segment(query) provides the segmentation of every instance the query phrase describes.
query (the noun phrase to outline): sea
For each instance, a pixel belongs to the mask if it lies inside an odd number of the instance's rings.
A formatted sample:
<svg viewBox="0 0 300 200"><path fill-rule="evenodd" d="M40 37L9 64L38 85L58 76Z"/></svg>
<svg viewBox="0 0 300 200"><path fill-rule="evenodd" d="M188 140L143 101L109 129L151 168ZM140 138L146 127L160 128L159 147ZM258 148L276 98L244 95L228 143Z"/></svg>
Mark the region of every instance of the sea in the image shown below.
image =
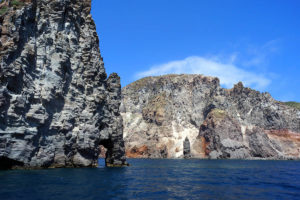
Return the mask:
<svg viewBox="0 0 300 200"><path fill-rule="evenodd" d="M58 169L32 170L20 170L0 171L0 200L45 200L88 200L125 199L151 199L155 200L170 199L193 199L197 200L214 199L222 199L227 200L234 199L238 200L245 199L249 200L253 199L257 200L261 199L284 200L300 200L300 161L276 161L254 160L203 160L191 159L187 160L175 159L127 159L131 166L120 168L108 168L104 167L104 160L100 159L98 168Z"/></svg>

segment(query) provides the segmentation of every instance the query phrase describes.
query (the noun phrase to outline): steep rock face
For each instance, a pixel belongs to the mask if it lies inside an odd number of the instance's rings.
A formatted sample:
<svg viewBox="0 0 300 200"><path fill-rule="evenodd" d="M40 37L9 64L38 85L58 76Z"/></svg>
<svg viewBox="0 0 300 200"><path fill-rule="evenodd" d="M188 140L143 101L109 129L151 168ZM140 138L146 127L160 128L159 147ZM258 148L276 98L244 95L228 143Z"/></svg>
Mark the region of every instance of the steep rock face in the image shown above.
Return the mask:
<svg viewBox="0 0 300 200"><path fill-rule="evenodd" d="M114 73L107 79L101 55L99 49L99 43L94 22L90 14L91 0L20 0L18 5L13 5L13 1L4 1L0 7L6 7L6 12L0 18L0 36L1 40L0 49L0 168L7 168L23 167L27 168L42 167L71 167L96 166L101 144L107 148L106 160L108 165L125 165L124 144L122 137L122 119L119 113L120 97L120 78Z"/></svg>
<svg viewBox="0 0 300 200"><path fill-rule="evenodd" d="M135 151L144 147L144 151L139 153L139 157L160 158L164 157L173 158L188 157L186 153L187 139L190 143L190 156L196 158L228 158L257 159L261 158L278 159L296 159L300 157L300 110L288 106L275 100L267 93L261 93L244 87L242 83L238 83L231 89L221 89L218 78L207 77L200 75L166 75L157 77L148 77L137 81L123 88L122 93L121 113L123 117L126 152L129 157L136 157Z"/></svg>

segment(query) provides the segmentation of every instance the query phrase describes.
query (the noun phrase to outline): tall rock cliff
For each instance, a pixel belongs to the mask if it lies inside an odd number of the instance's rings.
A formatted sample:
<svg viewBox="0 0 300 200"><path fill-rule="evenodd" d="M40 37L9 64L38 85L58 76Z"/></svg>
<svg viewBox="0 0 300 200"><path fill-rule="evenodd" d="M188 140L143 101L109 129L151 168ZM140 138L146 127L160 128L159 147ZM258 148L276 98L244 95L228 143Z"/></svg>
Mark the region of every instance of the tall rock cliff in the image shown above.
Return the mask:
<svg viewBox="0 0 300 200"><path fill-rule="evenodd" d="M122 89L122 97L121 112L124 123L124 136L127 156L132 157L169 158L179 158L183 157L204 158L263 159L300 159L300 110L286 105L273 99L268 93L261 93L245 87L240 82L231 89L220 88L219 79L200 75L167 75L157 77L146 77L127 86Z"/></svg>
<svg viewBox="0 0 300 200"><path fill-rule="evenodd" d="M108 79L105 72L103 60L100 54L99 45L95 24L90 13L92 0L3 0L0 6L0 105L0 168L4 169L11 168L60 167L85 167L96 166L101 144L107 148L106 159L107 165L122 165L126 163L125 159L122 122L119 110L121 95L120 78L114 73Z"/></svg>

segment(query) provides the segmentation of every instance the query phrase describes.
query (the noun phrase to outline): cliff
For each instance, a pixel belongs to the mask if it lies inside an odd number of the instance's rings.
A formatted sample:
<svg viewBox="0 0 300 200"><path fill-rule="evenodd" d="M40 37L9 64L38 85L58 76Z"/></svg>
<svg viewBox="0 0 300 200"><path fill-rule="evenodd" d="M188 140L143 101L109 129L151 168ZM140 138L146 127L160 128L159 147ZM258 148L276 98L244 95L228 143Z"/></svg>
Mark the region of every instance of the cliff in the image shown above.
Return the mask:
<svg viewBox="0 0 300 200"><path fill-rule="evenodd" d="M130 84L122 89L122 97L121 112L124 124L124 137L127 157L158 158L211 158L216 159L220 158L243 159L300 159L300 110L294 106L290 106L275 100L267 93L261 93L246 87L241 83L236 84L233 89L225 89L220 87L218 78L208 77L200 75L167 75L156 77L147 77Z"/></svg>
<svg viewBox="0 0 300 200"><path fill-rule="evenodd" d="M115 74L110 75L108 79L104 68L104 64L99 49L99 42L94 21L90 13L92 0L3 0L0 5L0 104L0 169L21 168L76 167L96 167L101 144L107 148L106 161L107 166L120 166L126 164L124 148L122 120L119 111L121 96L120 78Z"/></svg>

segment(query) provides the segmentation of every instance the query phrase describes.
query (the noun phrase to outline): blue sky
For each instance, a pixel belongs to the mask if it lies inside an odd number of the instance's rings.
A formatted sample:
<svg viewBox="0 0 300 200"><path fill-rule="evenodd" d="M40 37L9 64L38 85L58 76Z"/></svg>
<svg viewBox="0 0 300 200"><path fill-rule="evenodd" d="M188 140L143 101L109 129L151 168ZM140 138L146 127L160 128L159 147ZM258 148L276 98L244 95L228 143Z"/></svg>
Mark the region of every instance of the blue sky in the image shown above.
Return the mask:
<svg viewBox="0 0 300 200"><path fill-rule="evenodd" d="M300 1L295 0L184 0L92 0L92 15L95 20L100 41L100 47L107 73L117 72L121 77L122 87L144 76L174 73L196 73L220 77L222 87L231 88L233 84L239 81L243 81L245 85L261 91L268 91L276 99L284 101L300 101L300 11Z"/></svg>

